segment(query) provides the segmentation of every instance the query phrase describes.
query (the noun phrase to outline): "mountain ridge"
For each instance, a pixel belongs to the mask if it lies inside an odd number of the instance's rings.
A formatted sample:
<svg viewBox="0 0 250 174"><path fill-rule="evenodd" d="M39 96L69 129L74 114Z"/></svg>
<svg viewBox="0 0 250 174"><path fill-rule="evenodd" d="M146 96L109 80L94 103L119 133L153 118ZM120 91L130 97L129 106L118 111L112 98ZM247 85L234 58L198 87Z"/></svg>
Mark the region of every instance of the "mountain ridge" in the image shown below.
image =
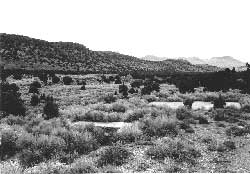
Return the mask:
<svg viewBox="0 0 250 174"><path fill-rule="evenodd" d="M122 54L110 51L93 51L81 44L69 42L50 42L25 36L1 33L0 36L0 41L1 49L0 47L1 63L5 69L18 69L18 68L30 70L53 70L68 71L85 72L102 73L125 72L208 72L217 71L220 69L213 66L193 65L186 61L177 60L159 61L153 61L143 60L136 57Z"/></svg>
<svg viewBox="0 0 250 174"><path fill-rule="evenodd" d="M241 67L246 65L242 62L230 56L223 56L221 57L213 57L209 59L202 59L198 57L179 57L175 59L179 59L186 60L189 62L194 65L208 65L215 66L223 68ZM168 59L172 59L170 58L163 57L159 57L152 55L148 55L144 57L141 58L147 60L152 60L152 61L156 60L156 61Z"/></svg>

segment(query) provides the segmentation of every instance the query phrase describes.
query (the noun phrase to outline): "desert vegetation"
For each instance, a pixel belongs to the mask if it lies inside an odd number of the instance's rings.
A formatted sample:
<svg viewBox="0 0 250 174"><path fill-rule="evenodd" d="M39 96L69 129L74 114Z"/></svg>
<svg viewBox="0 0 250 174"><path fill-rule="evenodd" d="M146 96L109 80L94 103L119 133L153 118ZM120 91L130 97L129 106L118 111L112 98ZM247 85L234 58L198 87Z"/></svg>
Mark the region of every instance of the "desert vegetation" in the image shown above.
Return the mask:
<svg viewBox="0 0 250 174"><path fill-rule="evenodd" d="M52 73L48 71L37 73L31 72L27 73L23 72L21 77L16 77L9 71L1 81L1 97L0 134L1 138L0 151L0 172L5 173L75 173L120 172L250 172L249 158L250 110L250 97L248 89L249 80L245 77L249 70L239 73L226 70L217 74L220 82L220 73L228 73L231 81L225 86L215 82L212 74L194 74L162 76L161 80L155 77L147 77L137 74L132 74L132 78L121 74L92 74L80 75ZM182 82L186 77L195 79L188 81L193 83L197 79L212 80L208 83L191 84ZM234 82L239 78L243 80L237 86ZM197 102L208 105L194 107ZM229 79L225 77L224 82ZM215 87L210 86L215 83Z"/></svg>

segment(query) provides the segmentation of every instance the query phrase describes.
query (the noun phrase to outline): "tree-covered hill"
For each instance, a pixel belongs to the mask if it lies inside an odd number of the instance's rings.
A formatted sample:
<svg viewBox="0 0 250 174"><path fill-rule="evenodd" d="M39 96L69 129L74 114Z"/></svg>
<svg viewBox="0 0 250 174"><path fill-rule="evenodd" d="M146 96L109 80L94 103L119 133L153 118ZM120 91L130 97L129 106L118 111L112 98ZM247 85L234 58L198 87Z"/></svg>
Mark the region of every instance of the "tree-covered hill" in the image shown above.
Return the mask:
<svg viewBox="0 0 250 174"><path fill-rule="evenodd" d="M124 72L132 72L136 71L143 72L210 72L219 70L219 68L213 66L193 65L187 61L170 59L163 61L149 61L140 59L135 57L107 51L93 51L81 44L68 42L50 42L19 35L7 34L0 34L0 48L1 64L6 69L15 69L38 70L53 70L82 72L101 73Z"/></svg>

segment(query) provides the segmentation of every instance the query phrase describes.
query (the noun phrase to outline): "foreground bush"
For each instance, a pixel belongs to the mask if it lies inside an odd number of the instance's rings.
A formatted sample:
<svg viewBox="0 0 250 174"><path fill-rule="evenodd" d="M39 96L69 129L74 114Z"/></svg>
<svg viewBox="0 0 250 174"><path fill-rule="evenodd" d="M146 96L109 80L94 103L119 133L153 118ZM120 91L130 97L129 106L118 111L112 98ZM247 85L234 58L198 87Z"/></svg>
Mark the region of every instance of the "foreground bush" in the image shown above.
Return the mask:
<svg viewBox="0 0 250 174"><path fill-rule="evenodd" d="M40 101L38 95L33 94L31 98L31 101L30 102L32 106L34 106L38 105Z"/></svg>
<svg viewBox="0 0 250 174"><path fill-rule="evenodd" d="M225 108L223 107L227 104L226 103L224 99L220 94L218 98L217 98L213 101L214 105L214 108Z"/></svg>
<svg viewBox="0 0 250 174"><path fill-rule="evenodd" d="M145 114L145 110L141 109L136 109L132 111L127 113L125 116L124 121L127 122L131 122L139 120L141 118L143 118L146 113Z"/></svg>
<svg viewBox="0 0 250 174"><path fill-rule="evenodd" d="M23 117L11 115L10 115L6 117L2 119L1 118L1 123L5 123L9 125L24 125L26 122Z"/></svg>
<svg viewBox="0 0 250 174"><path fill-rule="evenodd" d="M172 120L168 118L159 116L159 117L154 118L148 117L140 121L139 128L144 132L142 133L146 135L147 136L151 137L155 136L162 137L168 135L175 136L178 134L178 130L177 123L175 120Z"/></svg>
<svg viewBox="0 0 250 174"><path fill-rule="evenodd" d="M229 136L242 136L250 133L250 127L248 126L243 127L235 126L231 126L230 128L226 129L226 135Z"/></svg>
<svg viewBox="0 0 250 174"><path fill-rule="evenodd" d="M141 130L139 129L137 124L133 124L131 125L125 126L121 128L117 131L116 138L119 141L127 143L134 142L138 140L140 140L140 138L141 138L143 134Z"/></svg>
<svg viewBox="0 0 250 174"><path fill-rule="evenodd" d="M192 112L187 109L183 107L179 108L176 110L176 118L180 120L189 119L193 117Z"/></svg>
<svg viewBox="0 0 250 174"><path fill-rule="evenodd" d="M216 121L226 121L232 123L240 121L238 119L242 117L241 111L237 109L231 108L227 108L225 109L217 109L212 112L212 118Z"/></svg>
<svg viewBox="0 0 250 174"><path fill-rule="evenodd" d="M126 110L127 109L125 105L120 103L114 103L112 106L113 113L114 112L120 112L124 113Z"/></svg>
<svg viewBox="0 0 250 174"><path fill-rule="evenodd" d="M20 98L20 97L17 93L11 92L3 92L2 94L1 92L0 109L0 110L4 111L10 114L17 115L25 115L26 109L24 106L23 102Z"/></svg>
<svg viewBox="0 0 250 174"><path fill-rule="evenodd" d="M66 77L63 77L63 81L64 85L70 85L73 81L74 80L70 77L68 76L64 76Z"/></svg>
<svg viewBox="0 0 250 174"><path fill-rule="evenodd" d="M248 113L250 113L250 105L245 105L242 107L242 111Z"/></svg>
<svg viewBox="0 0 250 174"><path fill-rule="evenodd" d="M94 167L93 163L91 163L86 160L78 160L76 161L70 165L70 167L64 171L63 170L63 174L76 174L91 173L98 173L98 169L95 167ZM62 172L61 170L60 172Z"/></svg>
<svg viewBox="0 0 250 174"><path fill-rule="evenodd" d="M39 92L38 88L34 86L30 86L29 91L29 93L34 93L39 94Z"/></svg>
<svg viewBox="0 0 250 174"><path fill-rule="evenodd" d="M98 160L98 165L101 166L107 165L109 164L119 166L117 165L122 165L129 156L130 154L128 150L122 147L114 146L109 146L103 151L102 152L99 159Z"/></svg>
<svg viewBox="0 0 250 174"><path fill-rule="evenodd" d="M46 116L46 119L50 119L56 117L60 116L59 115L59 112L58 105L55 103L51 101L47 102L46 101L45 107L44 105L43 111Z"/></svg>
<svg viewBox="0 0 250 174"><path fill-rule="evenodd" d="M65 147L65 142L62 138L51 135L42 135L34 137L34 136L30 134L26 134L20 137L19 136L18 142L19 148L21 151L19 154L19 159L21 163L25 166L32 166L41 162L54 158L56 158L56 155L60 155L63 150Z"/></svg>
<svg viewBox="0 0 250 174"><path fill-rule="evenodd" d="M18 91L19 91L19 87L14 83L10 84L6 82L1 82L1 87L0 85L1 92L14 92L14 93Z"/></svg>
<svg viewBox="0 0 250 174"><path fill-rule="evenodd" d="M2 161L0 164L0 168L1 174L23 174L23 168L16 159L15 161L13 160L9 160L7 161Z"/></svg>
<svg viewBox="0 0 250 174"><path fill-rule="evenodd" d="M13 156L14 155L15 155L18 150L17 145L16 147L17 134L14 130L8 129L10 130L7 130L1 131L1 138L0 155L0 159L3 160L8 159L8 158Z"/></svg>
<svg viewBox="0 0 250 174"><path fill-rule="evenodd" d="M60 78L56 76L53 76L52 78L52 82L55 84L60 82Z"/></svg>
<svg viewBox="0 0 250 174"><path fill-rule="evenodd" d="M78 121L89 121L102 122L104 117L104 113L100 111L94 110L92 110L85 113L85 114L81 116L76 118Z"/></svg>
<svg viewBox="0 0 250 174"><path fill-rule="evenodd" d="M98 132L91 132L87 130L82 130L82 132L75 130L70 130L60 127L62 128L58 128L48 131L52 134L44 135L46 134L39 134L36 130L35 135L28 133L23 133L18 139L16 143L19 150L18 157L22 165L27 166L32 166L41 162L43 162L51 159L55 159L59 160L64 163L71 163L76 157L80 155L89 153L91 151L95 150L99 147L99 143L95 136L98 137Z"/></svg>
<svg viewBox="0 0 250 174"><path fill-rule="evenodd" d="M187 99L185 99L183 103L184 103L184 105L188 108L192 108L192 105L194 101L192 100L194 99L189 98Z"/></svg>
<svg viewBox="0 0 250 174"><path fill-rule="evenodd" d="M184 162L188 163L195 164L197 158L201 156L200 152L195 149L192 145L188 143L183 140L176 138L178 139L171 139L169 138L164 141L157 144L151 147L145 152L147 156L151 157L153 159L162 160L167 157L172 159L178 162Z"/></svg>
<svg viewBox="0 0 250 174"><path fill-rule="evenodd" d="M116 101L117 99L114 95L110 94L109 94L105 96L104 99L105 103L112 103Z"/></svg>
<svg viewBox="0 0 250 174"><path fill-rule="evenodd" d="M37 82L39 81L35 81L31 83L30 86L31 88L32 86L36 88L41 88L41 83Z"/></svg>
<svg viewBox="0 0 250 174"><path fill-rule="evenodd" d="M86 89L85 85L82 85L80 89L81 90L86 90Z"/></svg>

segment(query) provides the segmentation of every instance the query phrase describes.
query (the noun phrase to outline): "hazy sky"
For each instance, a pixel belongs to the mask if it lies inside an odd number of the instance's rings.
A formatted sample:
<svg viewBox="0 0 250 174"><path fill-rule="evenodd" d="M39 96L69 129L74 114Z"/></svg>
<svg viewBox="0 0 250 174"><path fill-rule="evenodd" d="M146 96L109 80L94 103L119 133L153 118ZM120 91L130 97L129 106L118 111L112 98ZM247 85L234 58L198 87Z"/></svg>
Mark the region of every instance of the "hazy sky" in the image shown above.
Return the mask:
<svg viewBox="0 0 250 174"><path fill-rule="evenodd" d="M66 0L0 0L0 33L19 34L50 41L69 41L81 43L93 50L105 50L116 51L125 54L141 57L149 54L164 57L187 57L196 56L202 58L208 58L216 56L232 56L243 61L250 61L250 0Z"/></svg>

